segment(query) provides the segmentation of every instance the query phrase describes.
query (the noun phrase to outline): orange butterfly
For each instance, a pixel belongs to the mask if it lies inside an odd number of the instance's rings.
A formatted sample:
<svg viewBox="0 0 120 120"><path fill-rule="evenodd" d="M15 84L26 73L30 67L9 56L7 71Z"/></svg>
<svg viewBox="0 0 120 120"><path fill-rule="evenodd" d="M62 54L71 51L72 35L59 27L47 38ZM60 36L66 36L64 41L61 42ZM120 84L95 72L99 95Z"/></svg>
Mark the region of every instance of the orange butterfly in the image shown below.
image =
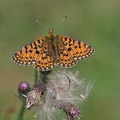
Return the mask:
<svg viewBox="0 0 120 120"><path fill-rule="evenodd" d="M68 68L76 64L78 60L81 60L90 57L94 52L95 51L94 48L88 45L81 41L71 38L67 36L61 35L54 35L53 33L53 29L49 30L49 36L44 36L26 45L19 50L14 54L13 53L12 60L15 62L21 65L31 65L38 70L43 71L47 71L53 69L54 66L58 66Z"/></svg>

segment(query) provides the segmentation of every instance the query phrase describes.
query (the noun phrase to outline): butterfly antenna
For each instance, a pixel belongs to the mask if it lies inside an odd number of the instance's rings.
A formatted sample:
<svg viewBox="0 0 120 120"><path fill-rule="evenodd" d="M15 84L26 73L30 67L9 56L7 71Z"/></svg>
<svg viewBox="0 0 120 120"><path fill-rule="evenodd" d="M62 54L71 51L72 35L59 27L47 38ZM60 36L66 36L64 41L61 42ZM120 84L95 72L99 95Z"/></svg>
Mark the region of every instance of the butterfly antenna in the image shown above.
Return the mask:
<svg viewBox="0 0 120 120"><path fill-rule="evenodd" d="M56 27L57 27L68 17L66 16L53 28L56 29Z"/></svg>
<svg viewBox="0 0 120 120"><path fill-rule="evenodd" d="M43 24L39 21L36 19L34 18L32 19L41 25L48 30L48 28Z"/></svg>

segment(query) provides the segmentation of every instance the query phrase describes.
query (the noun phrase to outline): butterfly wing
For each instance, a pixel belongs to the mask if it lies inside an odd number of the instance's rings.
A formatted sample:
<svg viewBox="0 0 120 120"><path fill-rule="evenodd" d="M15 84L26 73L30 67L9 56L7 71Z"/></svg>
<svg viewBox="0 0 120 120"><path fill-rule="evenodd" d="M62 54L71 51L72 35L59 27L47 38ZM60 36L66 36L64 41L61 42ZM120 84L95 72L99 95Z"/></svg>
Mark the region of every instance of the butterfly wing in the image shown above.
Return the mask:
<svg viewBox="0 0 120 120"><path fill-rule="evenodd" d="M67 68L72 66L76 64L77 61L75 60L74 59L70 54L63 44L62 44L59 42L57 42L58 53L57 64L58 66Z"/></svg>
<svg viewBox="0 0 120 120"><path fill-rule="evenodd" d="M38 57L41 52L41 51L44 46L44 45L46 42L47 37L45 37L47 36L43 37L28 44L23 47L15 53L13 54L11 58L12 58L12 60L18 64L23 65L30 65L35 63Z"/></svg>
<svg viewBox="0 0 120 120"><path fill-rule="evenodd" d="M90 57L94 52L94 48L93 47L88 45L81 41L79 41L75 39L73 39L69 37L60 35L56 35L56 38L58 47L59 55L58 62L57 64L63 67L69 67L74 65L74 63L75 65L77 61L80 60Z"/></svg>
<svg viewBox="0 0 120 120"><path fill-rule="evenodd" d="M49 45L51 45L49 42L45 44L44 47L38 57L35 64L33 64L33 68L34 67L39 70L42 71L47 71L53 69L53 68L56 64L56 62L54 60L54 51L53 51L51 46Z"/></svg>
<svg viewBox="0 0 120 120"><path fill-rule="evenodd" d="M32 42L29 44L28 44L19 50L14 54L13 55L12 57L13 61L19 64L24 65L34 65L32 66L39 70L43 71L47 71L53 68L55 64L54 61L52 54L53 55L54 55L49 43L49 37L45 36L46 37L43 37L37 40Z"/></svg>

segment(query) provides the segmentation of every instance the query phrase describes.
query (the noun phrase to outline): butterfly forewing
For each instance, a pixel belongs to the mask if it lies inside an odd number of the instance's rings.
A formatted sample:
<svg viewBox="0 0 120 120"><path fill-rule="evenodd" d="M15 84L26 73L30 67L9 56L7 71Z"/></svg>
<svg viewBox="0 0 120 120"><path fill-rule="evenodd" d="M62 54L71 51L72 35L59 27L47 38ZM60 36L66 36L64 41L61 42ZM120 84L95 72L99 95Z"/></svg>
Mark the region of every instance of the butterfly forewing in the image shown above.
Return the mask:
<svg viewBox="0 0 120 120"><path fill-rule="evenodd" d="M56 36L59 41L59 42L64 48L69 55L71 59L78 60L84 59L90 57L94 52L94 48L88 45L81 41L68 37L69 36L56 35Z"/></svg>
<svg viewBox="0 0 120 120"><path fill-rule="evenodd" d="M39 55L38 52L40 53L42 48L43 48L44 44L46 40L46 38L44 37L42 38L41 38L30 43L26 45L19 50L14 54L13 54L12 58L16 63L24 65L30 65L35 63Z"/></svg>

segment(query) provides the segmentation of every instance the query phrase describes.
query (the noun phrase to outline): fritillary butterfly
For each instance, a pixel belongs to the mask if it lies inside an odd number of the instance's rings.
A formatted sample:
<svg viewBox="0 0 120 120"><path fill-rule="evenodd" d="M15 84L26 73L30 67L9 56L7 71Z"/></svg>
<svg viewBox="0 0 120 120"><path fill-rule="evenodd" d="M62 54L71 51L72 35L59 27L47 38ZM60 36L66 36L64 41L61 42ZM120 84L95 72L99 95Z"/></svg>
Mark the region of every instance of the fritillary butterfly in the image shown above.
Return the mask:
<svg viewBox="0 0 120 120"><path fill-rule="evenodd" d="M49 36L44 36L26 45L19 50L14 54L13 53L12 60L15 62L21 65L31 65L36 69L40 70L41 71L47 71L53 69L54 66L58 66L68 68L76 64L78 60L81 60L89 57L94 53L94 49L93 47L88 45L81 41L71 38L67 36L61 35L54 35L53 30L54 29L50 29L49 32Z"/></svg>

